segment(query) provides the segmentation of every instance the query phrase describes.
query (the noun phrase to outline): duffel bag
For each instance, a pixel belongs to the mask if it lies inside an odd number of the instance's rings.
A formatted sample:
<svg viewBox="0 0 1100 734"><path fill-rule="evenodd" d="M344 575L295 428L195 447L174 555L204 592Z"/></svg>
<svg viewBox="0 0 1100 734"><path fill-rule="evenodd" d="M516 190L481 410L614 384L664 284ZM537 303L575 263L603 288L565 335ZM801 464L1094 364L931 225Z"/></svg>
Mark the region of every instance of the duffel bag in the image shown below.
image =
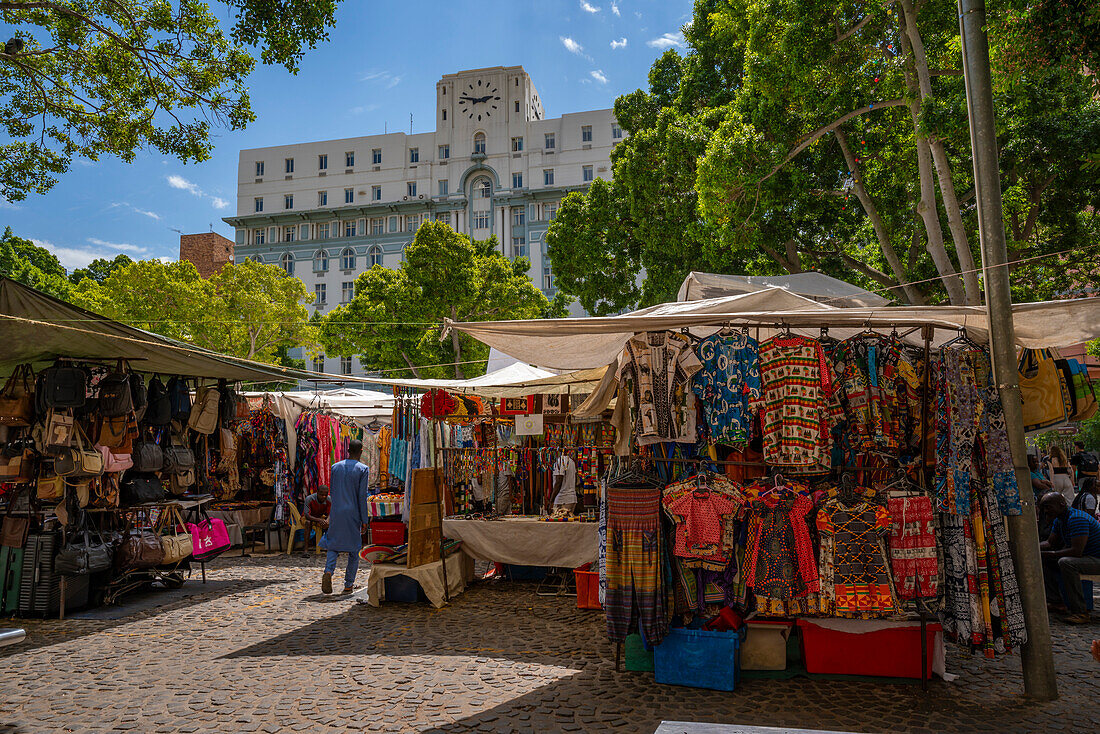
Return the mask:
<svg viewBox="0 0 1100 734"><path fill-rule="evenodd" d="M115 554L116 565L121 569L139 569L150 568L163 564L164 552L159 538L155 533L148 529L135 530L131 528L124 536Z"/></svg>
<svg viewBox="0 0 1100 734"><path fill-rule="evenodd" d="M160 502L167 498L160 478L155 475L128 474L120 489L121 503L125 505L135 505Z"/></svg>

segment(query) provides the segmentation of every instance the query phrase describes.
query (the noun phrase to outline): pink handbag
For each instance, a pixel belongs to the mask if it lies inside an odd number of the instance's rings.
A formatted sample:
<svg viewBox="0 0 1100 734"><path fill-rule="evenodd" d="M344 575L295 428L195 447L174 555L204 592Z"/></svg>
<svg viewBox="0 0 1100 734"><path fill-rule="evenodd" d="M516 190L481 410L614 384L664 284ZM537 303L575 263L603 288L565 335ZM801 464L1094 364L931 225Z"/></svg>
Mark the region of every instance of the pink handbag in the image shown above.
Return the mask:
<svg viewBox="0 0 1100 734"><path fill-rule="evenodd" d="M103 457L104 472L120 472L133 467L132 453L114 453L110 447L97 444L96 448Z"/></svg>
<svg viewBox="0 0 1100 734"><path fill-rule="evenodd" d="M219 518L204 517L199 523L187 523L187 528L192 537L193 555L195 560L207 560L219 555L231 547L228 532L224 522Z"/></svg>

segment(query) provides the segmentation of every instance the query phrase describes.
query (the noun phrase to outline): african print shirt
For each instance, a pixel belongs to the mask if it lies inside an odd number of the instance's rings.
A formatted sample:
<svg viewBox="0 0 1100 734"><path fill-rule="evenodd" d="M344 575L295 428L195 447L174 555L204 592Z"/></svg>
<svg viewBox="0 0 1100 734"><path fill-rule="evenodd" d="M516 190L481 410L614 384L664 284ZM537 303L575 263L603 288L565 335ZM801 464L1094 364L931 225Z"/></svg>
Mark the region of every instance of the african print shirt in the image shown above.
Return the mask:
<svg viewBox="0 0 1100 734"><path fill-rule="evenodd" d="M903 418L908 416L904 391L900 406L898 401L897 366L900 356L899 341L887 337L861 335L843 341L833 353L838 398L848 420L848 428L854 448L865 452L874 450L896 452L900 445Z"/></svg>
<svg viewBox="0 0 1100 734"><path fill-rule="evenodd" d="M696 436L694 395L690 389L690 379L702 368L686 336L670 332L649 332L633 336L627 343L619 360L620 394L628 397L632 430L637 445L645 445L665 441L695 443Z"/></svg>
<svg viewBox="0 0 1100 734"><path fill-rule="evenodd" d="M758 343L744 332L731 335L715 334L700 341L695 350L703 368L694 376L693 387L703 405L708 433L708 442L739 446L749 442L754 416L762 406L760 376L758 362Z"/></svg>
<svg viewBox="0 0 1100 734"><path fill-rule="evenodd" d="M819 562L822 578L822 592L837 616L872 617L895 612L887 562L884 552L883 537L890 531L890 515L884 507L862 501L850 506L837 499L830 499L823 503L817 514L817 527L823 541L820 548ZM823 542L828 537L832 542Z"/></svg>
<svg viewBox="0 0 1100 734"><path fill-rule="evenodd" d="M781 337L777 336L766 340L760 345L760 368L764 406L762 414L762 425L765 459L771 465L812 472L829 470L831 464L830 449L830 428L839 412L833 400L834 394L830 367L817 340L801 336Z"/></svg>

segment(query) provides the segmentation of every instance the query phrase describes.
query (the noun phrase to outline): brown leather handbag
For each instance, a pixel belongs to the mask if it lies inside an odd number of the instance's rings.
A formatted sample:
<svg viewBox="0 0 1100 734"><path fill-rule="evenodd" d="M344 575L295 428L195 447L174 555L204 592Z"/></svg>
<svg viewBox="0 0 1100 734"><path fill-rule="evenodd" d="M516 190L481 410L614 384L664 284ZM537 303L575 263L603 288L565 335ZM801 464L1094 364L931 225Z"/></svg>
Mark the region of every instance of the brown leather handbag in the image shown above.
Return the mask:
<svg viewBox="0 0 1100 734"><path fill-rule="evenodd" d="M148 528L138 529L132 528L126 532L116 554L116 564L120 569L129 570L152 568L162 564L164 560L164 551L159 536Z"/></svg>
<svg viewBox="0 0 1100 734"><path fill-rule="evenodd" d="M29 364L17 366L0 392L0 425L23 426L31 425L34 418L34 391L35 377Z"/></svg>

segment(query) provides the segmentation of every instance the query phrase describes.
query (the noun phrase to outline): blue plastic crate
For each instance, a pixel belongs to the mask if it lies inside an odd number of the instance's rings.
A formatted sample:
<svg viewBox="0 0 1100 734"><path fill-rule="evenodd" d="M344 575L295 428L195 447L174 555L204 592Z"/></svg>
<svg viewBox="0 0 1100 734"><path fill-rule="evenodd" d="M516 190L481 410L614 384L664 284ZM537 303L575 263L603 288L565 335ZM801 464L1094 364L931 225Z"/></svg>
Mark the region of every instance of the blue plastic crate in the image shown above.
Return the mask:
<svg viewBox="0 0 1100 734"><path fill-rule="evenodd" d="M731 632L679 629L671 629L662 642L654 648L655 681L659 683L726 691L734 690L740 673L739 650L740 636L735 632Z"/></svg>

